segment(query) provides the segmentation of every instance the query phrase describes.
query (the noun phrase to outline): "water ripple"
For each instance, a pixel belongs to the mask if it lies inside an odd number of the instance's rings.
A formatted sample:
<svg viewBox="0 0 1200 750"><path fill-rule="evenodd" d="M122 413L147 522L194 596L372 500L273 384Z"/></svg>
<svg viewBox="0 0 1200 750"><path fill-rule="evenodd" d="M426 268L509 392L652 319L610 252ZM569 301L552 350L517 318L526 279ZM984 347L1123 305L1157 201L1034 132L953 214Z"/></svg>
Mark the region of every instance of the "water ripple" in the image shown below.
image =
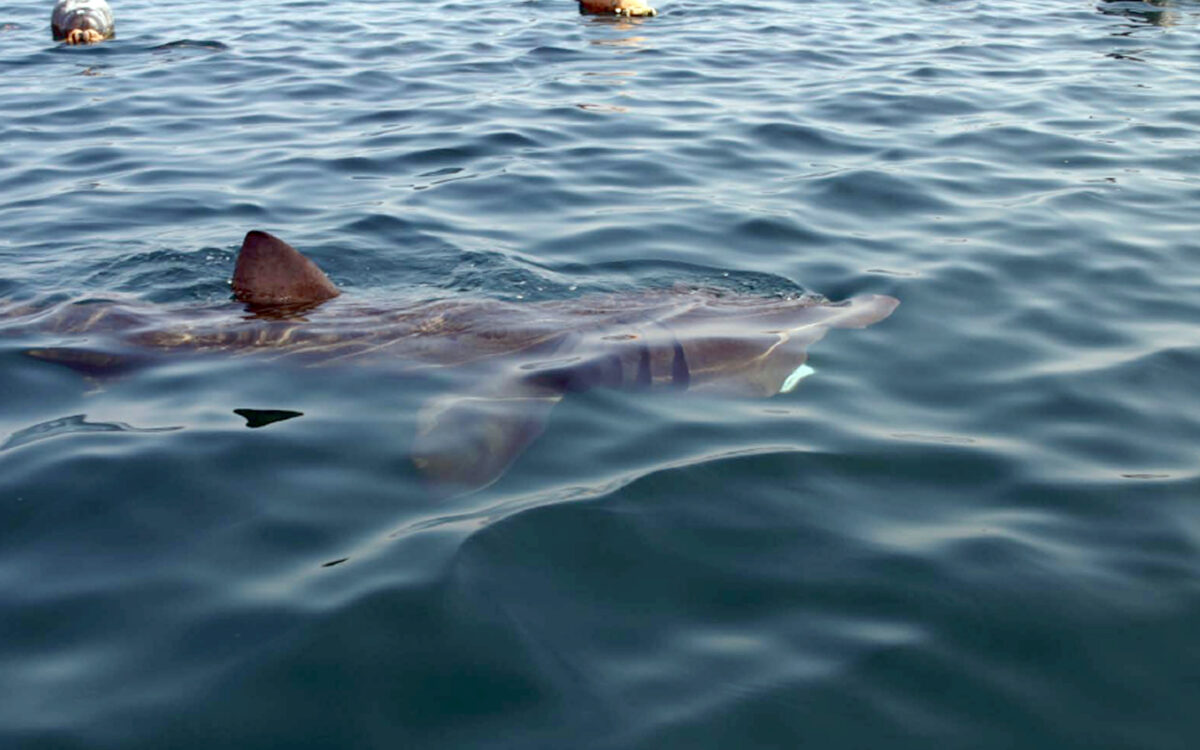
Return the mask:
<svg viewBox="0 0 1200 750"><path fill-rule="evenodd" d="M904 300L888 322L813 347L814 378L769 403L595 392L563 400L541 439L490 492L434 499L405 460L417 413L447 382L372 372L279 367L242 358L185 359L90 380L22 353L64 342L6 324L0 344L0 435L21 436L0 458L0 745L31 748L346 747L964 747L1060 746L1186 749L1197 744L1194 625L1200 606L1197 448L1200 444L1197 242L1200 8L1187 0L1094 0L1068 4L838 0L725 4L659 0L660 16L643 21L580 16L568 0L489 3L272 2L175 7L134 0L120 3L117 40L86 49L51 44L42 3L0 5L0 305L115 297L178 308L226 303L231 259L248 228L271 229L317 258L350 298L375 304L460 294L527 302L674 285L767 295L884 293ZM129 425L185 427L152 435L100 435ZM250 431L241 415L305 415Z"/></svg>

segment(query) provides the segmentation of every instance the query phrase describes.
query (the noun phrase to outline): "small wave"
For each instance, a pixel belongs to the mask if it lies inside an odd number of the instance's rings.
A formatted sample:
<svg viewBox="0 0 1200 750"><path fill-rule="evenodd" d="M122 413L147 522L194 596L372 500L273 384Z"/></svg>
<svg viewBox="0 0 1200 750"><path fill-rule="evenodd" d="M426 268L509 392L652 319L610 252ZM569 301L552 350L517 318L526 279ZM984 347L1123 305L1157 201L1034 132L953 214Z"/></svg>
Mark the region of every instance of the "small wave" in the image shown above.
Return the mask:
<svg viewBox="0 0 1200 750"><path fill-rule="evenodd" d="M154 433L174 431L184 429L178 426L138 428L122 422L88 422L85 414L78 414L46 421L25 428L12 433L0 446L0 451L10 450L42 440L76 434L104 432L133 433Z"/></svg>

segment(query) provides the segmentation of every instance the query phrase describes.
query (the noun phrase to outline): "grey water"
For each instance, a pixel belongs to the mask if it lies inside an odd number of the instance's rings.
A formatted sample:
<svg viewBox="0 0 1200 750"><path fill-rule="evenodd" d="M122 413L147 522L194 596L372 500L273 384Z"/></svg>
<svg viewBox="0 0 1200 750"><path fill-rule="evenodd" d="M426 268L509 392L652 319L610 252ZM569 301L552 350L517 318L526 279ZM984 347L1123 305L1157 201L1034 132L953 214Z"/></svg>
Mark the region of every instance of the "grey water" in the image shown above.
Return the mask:
<svg viewBox="0 0 1200 750"><path fill-rule="evenodd" d="M564 399L541 437L495 485L475 494L441 498L418 480L406 458L417 412L440 384L368 368L300 368L237 357L185 358L95 378L24 354L55 338L6 326L0 352L0 748L1114 748L1195 749L1200 740L1200 246L1200 2L1119 0L744 0L658 0L659 17L639 22L582 17L571 0L193 3L113 0L117 39L76 49L50 42L48 1L0 2L0 301L114 299L174 307L229 304L232 259L247 229L270 230L312 255L350 297L375 303L457 296L537 302L687 284L758 294L892 294L903 303L889 319L862 331L836 331L810 351L814 374L793 392L763 401L593 391Z"/></svg>

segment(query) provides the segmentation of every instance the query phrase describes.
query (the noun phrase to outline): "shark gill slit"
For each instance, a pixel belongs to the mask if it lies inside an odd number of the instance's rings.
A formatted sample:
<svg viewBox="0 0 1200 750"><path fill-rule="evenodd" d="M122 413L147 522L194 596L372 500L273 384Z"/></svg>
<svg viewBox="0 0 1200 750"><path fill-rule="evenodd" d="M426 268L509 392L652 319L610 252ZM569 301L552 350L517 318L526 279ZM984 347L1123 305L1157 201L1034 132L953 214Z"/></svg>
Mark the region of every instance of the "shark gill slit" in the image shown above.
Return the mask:
<svg viewBox="0 0 1200 750"><path fill-rule="evenodd" d="M674 356L672 366L672 385L681 390L687 390L690 383L690 373L683 347L676 336L673 340Z"/></svg>
<svg viewBox="0 0 1200 750"><path fill-rule="evenodd" d="M614 378L615 384L611 387L618 389L622 388L624 382L623 364L620 355L613 353L608 358L610 366L615 372Z"/></svg>
<svg viewBox="0 0 1200 750"><path fill-rule="evenodd" d="M648 345L643 341L640 346L638 368L635 382L638 387L644 388L648 388L652 385L651 364L650 353Z"/></svg>

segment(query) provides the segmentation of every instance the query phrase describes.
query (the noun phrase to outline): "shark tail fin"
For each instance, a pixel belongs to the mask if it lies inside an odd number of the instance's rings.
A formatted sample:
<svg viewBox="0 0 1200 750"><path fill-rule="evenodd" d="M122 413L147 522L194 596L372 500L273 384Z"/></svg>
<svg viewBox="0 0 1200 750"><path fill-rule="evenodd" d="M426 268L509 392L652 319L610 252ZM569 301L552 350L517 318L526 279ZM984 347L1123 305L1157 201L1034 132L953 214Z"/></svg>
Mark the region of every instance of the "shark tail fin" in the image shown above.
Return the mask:
<svg viewBox="0 0 1200 750"><path fill-rule="evenodd" d="M234 295L239 301L251 305L265 306L314 304L337 296L341 293L317 265L286 242L268 233L255 230L247 233L238 256L232 280Z"/></svg>

